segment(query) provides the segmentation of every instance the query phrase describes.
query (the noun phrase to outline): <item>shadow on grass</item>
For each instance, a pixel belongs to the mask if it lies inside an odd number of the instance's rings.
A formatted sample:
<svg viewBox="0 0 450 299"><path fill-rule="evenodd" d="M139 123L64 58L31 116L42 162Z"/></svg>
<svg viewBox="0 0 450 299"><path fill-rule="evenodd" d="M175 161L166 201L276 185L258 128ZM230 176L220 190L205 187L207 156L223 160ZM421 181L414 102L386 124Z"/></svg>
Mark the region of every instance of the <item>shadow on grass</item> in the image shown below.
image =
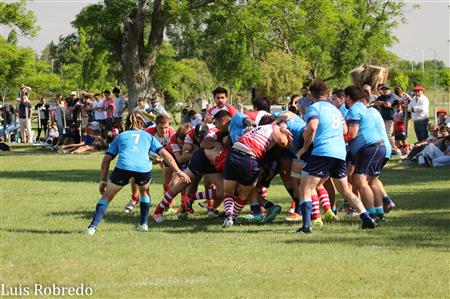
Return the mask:
<svg viewBox="0 0 450 299"><path fill-rule="evenodd" d="M42 234L78 234L81 232L78 230L71 231L65 230L49 230L29 229L22 229L18 228L14 229L2 229L4 228L0 229L2 231L14 233L23 233Z"/></svg>
<svg viewBox="0 0 450 299"><path fill-rule="evenodd" d="M445 187L442 189L429 189L425 191L412 194L408 192L391 193L391 195L396 204L398 209L405 210L418 210L416 209L425 210L446 209L450 209L450 190L445 193Z"/></svg>

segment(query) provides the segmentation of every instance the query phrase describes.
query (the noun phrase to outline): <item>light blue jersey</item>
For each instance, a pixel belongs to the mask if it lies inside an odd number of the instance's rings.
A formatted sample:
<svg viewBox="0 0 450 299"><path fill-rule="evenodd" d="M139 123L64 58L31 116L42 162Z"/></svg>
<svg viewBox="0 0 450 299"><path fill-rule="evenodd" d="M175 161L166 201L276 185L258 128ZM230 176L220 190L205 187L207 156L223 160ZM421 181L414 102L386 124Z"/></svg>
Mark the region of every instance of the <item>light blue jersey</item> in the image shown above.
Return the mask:
<svg viewBox="0 0 450 299"><path fill-rule="evenodd" d="M341 112L344 118L346 118L347 112L348 114L348 110L345 105L346 104L342 104L339 108L339 109Z"/></svg>
<svg viewBox="0 0 450 299"><path fill-rule="evenodd" d="M348 111L346 119L348 124L355 123L359 124L359 129L357 135L353 140L349 142L349 149L351 153L355 156L359 150L367 146L374 144L383 140L383 139L379 132L375 127L375 122L372 116L369 112L365 105L361 102L354 103Z"/></svg>
<svg viewBox="0 0 450 299"><path fill-rule="evenodd" d="M249 117L246 114L242 113L238 112L240 113L235 114L232 118L229 125L229 133L231 140L232 143L234 144L239 137L241 137L244 133L244 131L246 127L244 123L245 119Z"/></svg>
<svg viewBox="0 0 450 299"><path fill-rule="evenodd" d="M377 109L372 107L373 108L368 108L368 110L370 114L373 118L375 123L375 127L378 131L382 137L386 150L386 154L385 158L390 158L392 153L392 148L388 139L385 127L384 121L381 115Z"/></svg>
<svg viewBox="0 0 450 299"><path fill-rule="evenodd" d="M118 156L118 161L116 165L117 168L124 170L139 172L148 172L152 170L152 163L149 157L149 152L151 151L157 153L163 148L159 141L150 134L142 130L129 130L121 133L114 139L107 151L107 153L113 156Z"/></svg>
<svg viewBox="0 0 450 299"><path fill-rule="evenodd" d="M346 155L346 148L343 133L343 118L341 112L333 105L326 101L319 101L309 106L305 116L306 122L308 122L313 119L318 119L319 121L318 127L313 142L313 148L312 155L336 158L345 161Z"/></svg>
<svg viewBox="0 0 450 299"><path fill-rule="evenodd" d="M285 114L288 119L286 120L288 130L292 133L294 143L293 147L290 147L289 149L295 156L297 153L301 148L303 144L303 137L302 135L304 130L306 126L306 124L302 118L295 114L291 112L289 112L283 111L279 116L283 117Z"/></svg>

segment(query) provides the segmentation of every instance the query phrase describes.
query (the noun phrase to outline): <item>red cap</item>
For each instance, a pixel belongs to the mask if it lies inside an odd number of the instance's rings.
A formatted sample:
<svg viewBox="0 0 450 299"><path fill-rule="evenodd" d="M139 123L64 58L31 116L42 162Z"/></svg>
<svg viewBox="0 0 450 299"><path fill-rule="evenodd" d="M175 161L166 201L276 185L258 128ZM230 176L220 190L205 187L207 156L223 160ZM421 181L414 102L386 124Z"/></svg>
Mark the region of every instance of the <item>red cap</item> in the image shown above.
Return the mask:
<svg viewBox="0 0 450 299"><path fill-rule="evenodd" d="M412 90L415 91L422 91L426 89L422 86L417 86Z"/></svg>
<svg viewBox="0 0 450 299"><path fill-rule="evenodd" d="M436 115L437 115L441 113L445 113L443 114L447 115L447 111L444 109L440 109L436 111Z"/></svg>

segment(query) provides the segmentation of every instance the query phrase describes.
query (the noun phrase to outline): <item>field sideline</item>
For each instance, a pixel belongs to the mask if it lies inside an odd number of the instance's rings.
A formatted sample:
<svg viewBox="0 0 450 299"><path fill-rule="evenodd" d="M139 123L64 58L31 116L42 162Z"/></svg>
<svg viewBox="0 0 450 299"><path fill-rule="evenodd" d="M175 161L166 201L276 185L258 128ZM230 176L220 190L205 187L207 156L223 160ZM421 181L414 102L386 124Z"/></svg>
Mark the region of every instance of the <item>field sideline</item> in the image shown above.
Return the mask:
<svg viewBox="0 0 450 299"><path fill-rule="evenodd" d="M450 263L449 256L450 168L423 169L393 161L388 164L382 177L388 191L399 207L388 215L388 221L374 231L360 231L358 219L344 219L337 223L327 224L310 235L293 234L299 225L290 225L283 222L289 202L287 194L277 178L269 191L269 198L282 204L283 212L272 225L244 225L223 229L220 221L206 219L206 212L197 206L193 220L181 221L172 216L160 226L150 222L149 233L138 233L133 229L138 222L138 211L131 215L122 214L122 209L129 197L129 188L124 189L111 204L94 238L81 235L90 222L98 197L99 167L103 154L71 155L44 153L34 147L18 146L11 153L0 154L1 190L0 224L1 256L0 283L10 286L41 284L48 285L77 286L82 283L94 289L93 298L246 298L250 297L271 298L327 297L332 298L363 297L384 297L446 298L450 296ZM162 197L161 172L157 165L151 186L152 210Z"/></svg>

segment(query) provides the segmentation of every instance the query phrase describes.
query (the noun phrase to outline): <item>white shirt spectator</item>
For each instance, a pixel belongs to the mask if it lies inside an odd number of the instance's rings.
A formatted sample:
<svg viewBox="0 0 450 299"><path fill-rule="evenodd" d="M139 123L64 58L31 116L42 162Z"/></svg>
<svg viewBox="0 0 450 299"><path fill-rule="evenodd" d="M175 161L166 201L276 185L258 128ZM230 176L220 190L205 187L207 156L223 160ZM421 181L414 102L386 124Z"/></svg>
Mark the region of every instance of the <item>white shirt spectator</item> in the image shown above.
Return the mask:
<svg viewBox="0 0 450 299"><path fill-rule="evenodd" d="M412 112L412 117L413 121L424 120L428 118L429 114L429 102L428 98L424 95L420 96L421 97L416 96L414 97L408 106L408 111Z"/></svg>
<svg viewBox="0 0 450 299"><path fill-rule="evenodd" d="M92 108L95 112L95 120L105 120L107 117L106 111L102 109L104 109L103 100L102 99L98 100L97 102L97 100L93 102L92 107Z"/></svg>
<svg viewBox="0 0 450 299"><path fill-rule="evenodd" d="M195 118L191 118L190 121L191 127L195 127L198 124L202 122L202 118L201 114L196 113Z"/></svg>

